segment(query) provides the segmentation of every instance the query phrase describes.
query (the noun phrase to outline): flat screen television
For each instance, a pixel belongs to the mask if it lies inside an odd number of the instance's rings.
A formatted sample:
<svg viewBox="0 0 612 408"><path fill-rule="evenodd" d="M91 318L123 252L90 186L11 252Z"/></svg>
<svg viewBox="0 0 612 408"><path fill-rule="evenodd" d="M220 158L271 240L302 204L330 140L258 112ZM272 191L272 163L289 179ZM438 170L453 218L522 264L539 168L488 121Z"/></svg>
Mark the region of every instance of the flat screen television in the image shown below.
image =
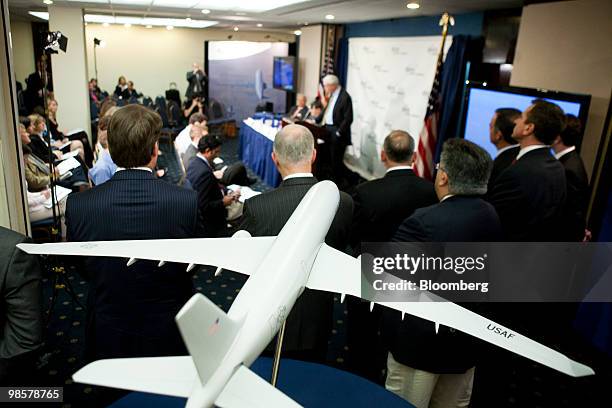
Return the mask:
<svg viewBox="0 0 612 408"><path fill-rule="evenodd" d="M573 114L581 120L583 131L586 125L586 121L591 98L590 95L574 94L530 88L516 87L488 87L483 84L469 83L466 89L466 97L464 113L463 137L479 145L489 152L494 159L496 155L496 147L490 142L489 131L489 123L497 108L514 108L523 111L530 105L534 99L539 98L555 103L561 107L565 113ZM580 143L576 148L580 150Z"/></svg>
<svg viewBox="0 0 612 408"><path fill-rule="evenodd" d="M292 92L296 90L297 84L296 67L295 63L296 61L294 56L289 56L285 57L274 57L273 76L273 86L274 88Z"/></svg>

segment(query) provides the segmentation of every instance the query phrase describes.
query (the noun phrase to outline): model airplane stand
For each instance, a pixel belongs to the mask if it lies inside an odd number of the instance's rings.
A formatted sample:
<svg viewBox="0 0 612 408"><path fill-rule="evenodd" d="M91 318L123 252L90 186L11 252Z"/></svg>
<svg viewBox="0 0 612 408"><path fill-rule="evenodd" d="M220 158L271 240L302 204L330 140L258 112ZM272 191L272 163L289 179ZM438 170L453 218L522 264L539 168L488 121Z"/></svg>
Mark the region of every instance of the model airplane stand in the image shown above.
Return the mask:
<svg viewBox="0 0 612 408"><path fill-rule="evenodd" d="M277 386L285 394L304 407L329 407L340 408L344 407L359 408L381 407L390 408L414 408L411 404L380 386L356 375L324 365L288 359L281 359L282 369L279 376ZM186 402L184 398L171 397L144 393L133 392L112 404L109 408L130 408L137 407L160 408L183 408ZM271 378L272 364L272 358L260 357L249 368L267 381Z"/></svg>

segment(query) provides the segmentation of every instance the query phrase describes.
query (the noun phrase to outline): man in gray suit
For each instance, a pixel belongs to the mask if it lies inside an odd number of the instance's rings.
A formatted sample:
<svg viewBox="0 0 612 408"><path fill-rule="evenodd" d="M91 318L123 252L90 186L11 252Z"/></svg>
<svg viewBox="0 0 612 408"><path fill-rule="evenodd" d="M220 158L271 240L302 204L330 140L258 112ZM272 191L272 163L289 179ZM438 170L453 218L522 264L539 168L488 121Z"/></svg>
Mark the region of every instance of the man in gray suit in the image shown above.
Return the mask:
<svg viewBox="0 0 612 408"><path fill-rule="evenodd" d="M42 345L43 325L41 272L37 257L27 254L16 248L17 244L30 241L27 237L7 229L0 227L0 291L1 295L0 304L0 385L26 385L31 384L39 349Z"/></svg>
<svg viewBox="0 0 612 408"><path fill-rule="evenodd" d="M243 220L240 228L248 231L254 236L272 236L278 234L309 189L317 182L312 173L312 166L316 157L313 134L306 128L300 125L290 125L283 128L275 137L272 158L282 177L283 181L277 189L254 197L245 202ZM283 345L283 356L292 358L324 363L327 351L327 344L332 327L333 315L333 294L305 289L303 294L298 299L287 319ZM326 238L326 243L339 250L346 251L353 210L353 200L345 193L341 192L339 207Z"/></svg>

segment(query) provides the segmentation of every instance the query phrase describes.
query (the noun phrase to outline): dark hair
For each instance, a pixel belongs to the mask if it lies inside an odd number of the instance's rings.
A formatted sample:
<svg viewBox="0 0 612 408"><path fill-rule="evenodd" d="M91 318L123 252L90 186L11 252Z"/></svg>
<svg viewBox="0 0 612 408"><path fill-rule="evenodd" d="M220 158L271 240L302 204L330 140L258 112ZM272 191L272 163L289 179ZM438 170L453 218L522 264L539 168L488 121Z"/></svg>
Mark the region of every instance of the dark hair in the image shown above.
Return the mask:
<svg viewBox="0 0 612 408"><path fill-rule="evenodd" d="M440 161L441 165L440 170L447 174L449 181L449 191L452 194L469 195L481 195L487 193L487 184L492 170L493 164L491 157L486 151L477 145L464 139L455 138L449 140L444 143Z"/></svg>
<svg viewBox="0 0 612 408"><path fill-rule="evenodd" d="M384 139L383 148L388 158L393 162L400 163L409 162L414 152L415 146L414 140L409 133L401 130L392 130L388 136Z"/></svg>
<svg viewBox="0 0 612 408"><path fill-rule="evenodd" d="M562 109L556 104L540 99L534 99L531 108L526 113L526 123L533 124L534 126L534 136L542 143L549 145L559 136L565 125L565 115Z"/></svg>
<svg viewBox="0 0 612 408"><path fill-rule="evenodd" d="M99 119L98 125L98 129L103 131L108 130L108 126L109 126L111 119L112 116L104 116Z"/></svg>
<svg viewBox="0 0 612 408"><path fill-rule="evenodd" d="M192 114L189 119L189 124L192 125L198 122L200 123L204 121L207 121L207 116L199 112L196 112Z"/></svg>
<svg viewBox="0 0 612 408"><path fill-rule="evenodd" d="M147 165L151 160L154 150L155 145L159 138L162 125L162 121L159 115L153 111L136 104L132 104L118 109L112 116L108 128L108 143L109 151L114 161L117 166L128 168L138 167Z"/></svg>
<svg viewBox="0 0 612 408"><path fill-rule="evenodd" d="M311 103L311 109L317 108L318 109L323 109L323 106L320 100L319 101L318 99Z"/></svg>
<svg viewBox="0 0 612 408"><path fill-rule="evenodd" d="M19 122L27 129L31 124L31 122L29 118L28 117L20 116L19 118Z"/></svg>
<svg viewBox="0 0 612 408"><path fill-rule="evenodd" d="M579 142L581 137L582 131L582 125L579 118L571 114L567 114L566 117L565 127L560 134L563 144L567 146L576 146Z"/></svg>
<svg viewBox="0 0 612 408"><path fill-rule="evenodd" d="M211 135L207 135L203 137L202 137L198 143L198 152L203 153L208 149L212 150L222 145L222 143L220 139L215 136Z"/></svg>
<svg viewBox="0 0 612 408"><path fill-rule="evenodd" d="M494 128L498 131L500 131L504 140L505 141L510 144L517 144L518 142L512 138L512 136L515 124L515 120L521 115L521 111L517 109L513 108L499 108L494 112L497 114L496 119L494 124Z"/></svg>

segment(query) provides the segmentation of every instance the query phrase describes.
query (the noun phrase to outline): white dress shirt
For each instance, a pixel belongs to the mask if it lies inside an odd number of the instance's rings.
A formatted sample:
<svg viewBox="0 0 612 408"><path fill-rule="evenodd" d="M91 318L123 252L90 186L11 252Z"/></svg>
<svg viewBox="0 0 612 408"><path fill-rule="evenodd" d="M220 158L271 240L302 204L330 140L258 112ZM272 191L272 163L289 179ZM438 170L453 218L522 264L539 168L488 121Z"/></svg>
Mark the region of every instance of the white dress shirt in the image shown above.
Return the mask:
<svg viewBox="0 0 612 408"><path fill-rule="evenodd" d="M333 125L333 111L339 95L341 88L339 85L338 87L332 94L328 103L324 116L323 120L323 124L328 125Z"/></svg>
<svg viewBox="0 0 612 408"><path fill-rule="evenodd" d="M282 179L284 180L282 181L294 178L305 177L314 177L312 173L294 173L292 174L288 175Z"/></svg>
<svg viewBox="0 0 612 408"><path fill-rule="evenodd" d="M575 151L576 147L575 146L571 146L555 154L555 158L558 160L559 159L563 156L573 151Z"/></svg>
<svg viewBox="0 0 612 408"><path fill-rule="evenodd" d="M145 166L142 167L126 168L121 167L117 167L116 172L127 170L138 170L147 171L151 173L154 171L150 168Z"/></svg>
<svg viewBox="0 0 612 408"><path fill-rule="evenodd" d="M402 165L398 166L392 167L386 170L386 173L397 170L405 170L409 169L412 170L414 166L410 165Z"/></svg>
<svg viewBox="0 0 612 408"><path fill-rule="evenodd" d="M180 157L185 153L192 141L191 140L190 133L192 125L190 124L185 127L178 135L175 140L175 147Z"/></svg>
<svg viewBox="0 0 612 408"><path fill-rule="evenodd" d="M518 160L527 153L531 151L538 150L536 149L550 148L550 146L546 145L530 145L530 146L523 148L520 150L516 158L516 160Z"/></svg>
<svg viewBox="0 0 612 408"><path fill-rule="evenodd" d="M510 145L500 149L497 152L496 157L499 157L502 153L506 151L514 148L518 148L521 147L517 144L513 144L515 145Z"/></svg>

